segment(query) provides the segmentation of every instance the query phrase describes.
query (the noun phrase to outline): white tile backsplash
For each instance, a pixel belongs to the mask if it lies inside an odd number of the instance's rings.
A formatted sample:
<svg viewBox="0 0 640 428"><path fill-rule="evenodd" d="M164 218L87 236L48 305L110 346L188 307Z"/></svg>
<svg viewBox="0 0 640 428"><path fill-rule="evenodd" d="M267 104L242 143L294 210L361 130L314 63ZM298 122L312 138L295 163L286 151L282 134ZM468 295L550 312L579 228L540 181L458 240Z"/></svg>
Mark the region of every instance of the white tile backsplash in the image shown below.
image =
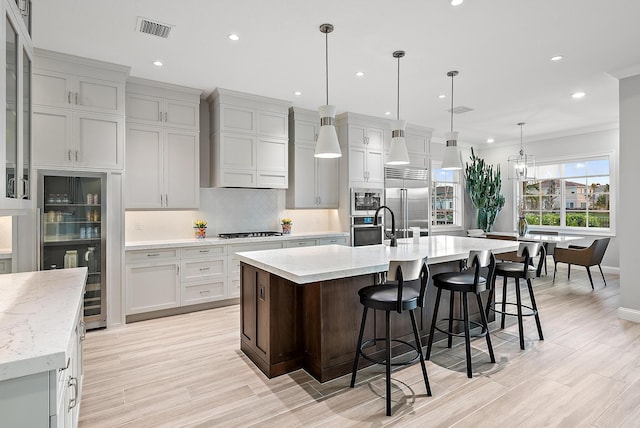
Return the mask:
<svg viewBox="0 0 640 428"><path fill-rule="evenodd" d="M293 232L331 232L340 231L337 210L286 210L286 191L276 189L210 188L200 188L200 210L160 211L126 211L125 216L125 240L129 242L193 238L193 220L202 219L208 222L207 235L213 237L220 233L260 231L281 231L280 218L287 217L293 219Z"/></svg>

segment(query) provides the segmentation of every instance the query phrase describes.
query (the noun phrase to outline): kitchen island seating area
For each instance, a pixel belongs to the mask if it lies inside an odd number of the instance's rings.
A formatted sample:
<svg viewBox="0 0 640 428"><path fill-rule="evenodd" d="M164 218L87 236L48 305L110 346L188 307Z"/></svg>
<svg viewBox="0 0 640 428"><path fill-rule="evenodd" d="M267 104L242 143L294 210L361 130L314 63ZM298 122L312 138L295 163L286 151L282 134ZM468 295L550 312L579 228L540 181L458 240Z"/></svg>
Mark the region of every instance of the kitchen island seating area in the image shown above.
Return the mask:
<svg viewBox="0 0 640 428"><path fill-rule="evenodd" d="M465 343L467 377L472 379L471 348L471 337L485 337L491 362L495 364L495 359L487 319L487 314L483 310L479 310L481 323L470 320L469 311L468 294L472 293L476 296L478 308L484 308L481 295L491 284L496 264L495 256L490 250L478 251L472 250L469 254L468 263L471 267L460 272L446 272L433 275L433 285L437 288L437 292L426 354L427 361L430 357L434 339L435 329L447 335L447 348L452 348L452 337L464 337ZM448 322L448 329L438 328L438 312L443 290L449 291L449 313L447 318L440 320ZM455 318L454 307L454 299L455 293L459 293L462 304L463 319ZM480 332L471 335L470 331L472 326L481 328ZM463 334L458 326L454 326L454 322L463 324Z"/></svg>
<svg viewBox="0 0 640 428"><path fill-rule="evenodd" d="M424 307L426 288L429 278L429 271L425 260L421 259L406 261L390 261L386 280L381 284L371 285L359 290L360 301L363 306L363 312L353 366L350 387L354 387L361 356L372 363L384 364L386 369L386 415L391 417L391 366L410 364L419 358L423 375L427 396L431 396L431 390L429 382L414 310L419 307ZM415 342L415 346L407 341L391 338L390 314L394 311L398 313L409 312ZM369 309L385 311L385 336L381 338L376 337L363 342L363 338ZM406 345L416 352L415 358L402 362L392 362L391 347L391 342L398 342ZM364 349L384 339L385 344L385 353L384 360L378 360L369 356ZM411 282L419 282L419 289L413 288Z"/></svg>

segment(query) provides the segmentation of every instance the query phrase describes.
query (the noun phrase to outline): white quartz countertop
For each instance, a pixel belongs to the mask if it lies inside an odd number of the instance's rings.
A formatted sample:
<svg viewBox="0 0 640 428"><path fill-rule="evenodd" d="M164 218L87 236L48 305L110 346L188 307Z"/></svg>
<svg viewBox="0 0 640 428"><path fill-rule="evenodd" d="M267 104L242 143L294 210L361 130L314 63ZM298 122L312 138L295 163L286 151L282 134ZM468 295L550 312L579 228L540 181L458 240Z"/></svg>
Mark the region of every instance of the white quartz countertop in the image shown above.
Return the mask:
<svg viewBox="0 0 640 428"><path fill-rule="evenodd" d="M65 367L68 358L67 349L74 331L82 301L87 273L87 267L80 268L40 271L0 275L0 381Z"/></svg>
<svg viewBox="0 0 640 428"><path fill-rule="evenodd" d="M149 241L125 242L125 250L146 250L166 248L211 245L224 245L246 243L250 243L304 239L340 237L348 237L350 233L344 232L305 232L301 233L295 233L279 236L224 239L216 237L201 239L178 239Z"/></svg>
<svg viewBox="0 0 640 428"><path fill-rule="evenodd" d="M432 264L467 259L470 250L492 250L495 254L517 250L518 241L493 240L441 235L435 236L421 237L418 245L414 244L412 239L399 239L397 248L384 245L353 247L336 245L243 252L236 253L239 260L299 284L328 280L386 271L390 260L410 260L427 257L427 263Z"/></svg>

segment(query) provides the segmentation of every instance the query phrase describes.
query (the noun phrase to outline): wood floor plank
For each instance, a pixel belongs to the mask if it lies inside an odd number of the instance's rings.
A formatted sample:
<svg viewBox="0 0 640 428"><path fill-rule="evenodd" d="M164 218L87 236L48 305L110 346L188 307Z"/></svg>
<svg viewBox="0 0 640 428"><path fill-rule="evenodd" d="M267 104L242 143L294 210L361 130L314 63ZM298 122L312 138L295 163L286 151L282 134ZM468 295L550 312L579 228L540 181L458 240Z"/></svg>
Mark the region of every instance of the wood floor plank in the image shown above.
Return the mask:
<svg viewBox="0 0 640 428"><path fill-rule="evenodd" d="M355 389L349 388L349 375L321 384L302 370L271 379L266 378L239 349L239 305L134 323L117 328L88 332L85 344L85 377L80 416L80 427L226 427L427 426L431 427L564 426L606 427L637 426L640 414L640 326L617 318L619 283L618 276L607 274L607 288L600 279L592 292L585 273L577 269L568 282L565 268L560 268L554 285L550 276L535 279L534 286L545 338L540 342L533 317L525 319L525 350L520 350L517 325L513 317L509 318L505 329L499 329L499 319L490 325L497 364L490 363L485 340L479 338L472 342L473 380L466 377L464 341L457 339L450 350L442 342L436 343L427 366L433 397L427 397L419 363L392 371L392 389L393 417L385 416L385 377L383 368L374 366L359 370ZM508 298L512 299L515 291L510 286Z"/></svg>

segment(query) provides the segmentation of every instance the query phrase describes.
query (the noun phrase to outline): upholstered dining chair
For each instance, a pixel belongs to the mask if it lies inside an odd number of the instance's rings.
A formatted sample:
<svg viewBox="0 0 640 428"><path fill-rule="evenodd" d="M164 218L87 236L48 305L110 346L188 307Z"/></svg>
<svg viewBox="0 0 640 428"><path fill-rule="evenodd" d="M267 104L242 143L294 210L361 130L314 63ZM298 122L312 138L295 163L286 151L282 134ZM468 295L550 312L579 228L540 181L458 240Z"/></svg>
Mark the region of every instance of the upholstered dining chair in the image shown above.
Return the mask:
<svg viewBox="0 0 640 428"><path fill-rule="evenodd" d="M556 247L554 253L554 276L553 281L555 281L558 263L568 263L568 279L570 279L571 265L578 265L586 268L592 290L594 286L590 270L590 267L597 265L601 273L605 287L607 284L601 266L602 260L610 240L610 238L606 238L595 239L591 245L587 247L571 245L567 248Z"/></svg>

